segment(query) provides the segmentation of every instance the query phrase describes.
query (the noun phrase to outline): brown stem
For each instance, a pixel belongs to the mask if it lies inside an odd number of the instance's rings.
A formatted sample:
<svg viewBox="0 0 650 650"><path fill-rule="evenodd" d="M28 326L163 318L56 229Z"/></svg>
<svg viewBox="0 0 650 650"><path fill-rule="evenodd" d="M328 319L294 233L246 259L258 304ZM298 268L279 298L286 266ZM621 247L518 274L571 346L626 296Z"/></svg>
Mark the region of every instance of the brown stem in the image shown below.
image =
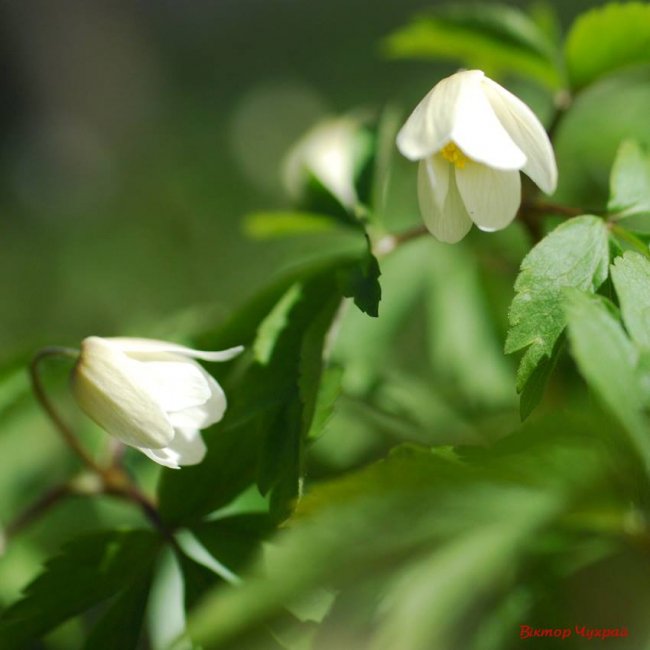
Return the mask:
<svg viewBox="0 0 650 650"><path fill-rule="evenodd" d="M73 432L67 424L61 417L47 396L39 372L39 365L44 359L57 356L78 357L78 351L59 347L47 347L36 353L31 362L29 368L33 392L64 441L89 469L102 475L102 470L88 453L81 445Z"/></svg>
<svg viewBox="0 0 650 650"><path fill-rule="evenodd" d="M74 493L68 484L61 484L51 488L42 495L9 523L5 529L5 537L7 541L21 531L29 526L46 513L65 498Z"/></svg>
<svg viewBox="0 0 650 650"><path fill-rule="evenodd" d="M523 202L520 210L520 214L527 212L534 214L543 214L550 213L562 216L571 217L582 215L587 213L591 214L593 212L587 212L582 208L564 205L542 200L536 200Z"/></svg>
<svg viewBox="0 0 650 650"><path fill-rule="evenodd" d="M139 488L127 473L120 467L115 465L102 471L102 476L104 487L104 492L109 495L129 501L137 505L153 526L173 545L175 545L175 541L171 530L166 526L161 517L155 502L143 492Z"/></svg>
<svg viewBox="0 0 650 650"><path fill-rule="evenodd" d="M554 214L567 217L579 216L586 213L584 209L576 207L564 205L542 200L525 200L521 205L517 216L529 232L534 242L541 240L543 233L540 222L538 217L544 214ZM386 235L378 240L374 247L374 254L380 257L387 255L403 244L429 233L428 229L423 225L419 225L398 233Z"/></svg>

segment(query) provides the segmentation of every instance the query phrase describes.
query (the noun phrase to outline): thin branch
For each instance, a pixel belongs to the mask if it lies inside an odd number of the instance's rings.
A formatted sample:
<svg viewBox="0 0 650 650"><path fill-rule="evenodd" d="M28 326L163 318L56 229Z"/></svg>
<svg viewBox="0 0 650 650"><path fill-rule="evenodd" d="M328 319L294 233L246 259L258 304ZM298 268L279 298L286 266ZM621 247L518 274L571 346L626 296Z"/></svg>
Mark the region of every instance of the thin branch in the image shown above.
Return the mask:
<svg viewBox="0 0 650 650"><path fill-rule="evenodd" d="M645 256L645 257L650 259L650 249L644 242L631 232L616 224L610 222L609 227L612 233L632 246L636 250Z"/></svg>
<svg viewBox="0 0 650 650"><path fill-rule="evenodd" d="M102 475L102 469L81 445L71 429L61 417L46 394L39 372L39 365L45 359L57 356L62 356L74 358L78 357L78 351L67 348L55 347L48 347L37 352L30 363L29 369L33 392L64 441L88 468Z"/></svg>
<svg viewBox="0 0 650 650"><path fill-rule="evenodd" d="M5 540L7 541L29 526L63 500L63 499L75 493L67 483L52 487L37 499L15 518L9 522L5 529Z"/></svg>

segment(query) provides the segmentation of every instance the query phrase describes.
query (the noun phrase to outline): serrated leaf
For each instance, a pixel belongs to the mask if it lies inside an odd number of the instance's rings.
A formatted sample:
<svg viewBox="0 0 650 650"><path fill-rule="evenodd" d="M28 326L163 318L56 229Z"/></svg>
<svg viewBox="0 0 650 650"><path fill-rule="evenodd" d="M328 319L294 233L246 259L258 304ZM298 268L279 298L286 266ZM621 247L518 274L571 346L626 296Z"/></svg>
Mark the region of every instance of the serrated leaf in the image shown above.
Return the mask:
<svg viewBox="0 0 650 650"><path fill-rule="evenodd" d="M0 618L0 646L17 650L29 641L38 639L68 619L85 611L119 592L133 588L142 581L147 581L152 564L161 545L161 540L154 533L146 531L117 532L113 531L90 535L74 540L63 547L62 552L47 563L44 571L27 587L23 598L3 612Z"/></svg>
<svg viewBox="0 0 650 650"><path fill-rule="evenodd" d="M368 239L368 248L366 253L358 263L343 272L341 278L342 290L344 296L353 298L355 305L363 312L375 318L379 315L379 304L381 300L381 287L379 281L381 271L377 260L372 252Z"/></svg>
<svg viewBox="0 0 650 650"><path fill-rule="evenodd" d="M639 2L611 3L603 7L596 7L579 16L572 26L567 37L565 51L568 70L573 87L580 88L607 74L625 66L642 63L650 61L650 4Z"/></svg>
<svg viewBox="0 0 650 650"><path fill-rule="evenodd" d="M650 261L641 254L629 251L615 260L611 268L612 278L619 300L624 323L633 341L642 348L650 349Z"/></svg>
<svg viewBox="0 0 650 650"><path fill-rule="evenodd" d="M550 357L546 357L541 360L531 374L524 386L520 396L520 417L522 421L526 419L538 405L542 399L548 382L559 357L564 341L564 336L560 335L555 345Z"/></svg>
<svg viewBox="0 0 650 650"><path fill-rule="evenodd" d="M515 284L516 294L509 311L510 329L506 340L505 351L511 353L527 349L520 363L517 378L517 391L522 391L535 369L542 360L551 356L555 343L567 324L562 304L562 291L566 286L594 292L607 278L609 253L607 229L603 220L592 216L583 216L569 220L557 228L534 247L523 260L520 272Z"/></svg>
<svg viewBox="0 0 650 650"><path fill-rule="evenodd" d="M617 213L616 217L621 218L650 212L650 158L644 149L636 142L627 139L619 146L610 177L610 196L608 204L608 211Z"/></svg>
<svg viewBox="0 0 650 650"><path fill-rule="evenodd" d="M604 404L621 423L628 433L633 447L645 464L646 469L650 471L650 435L643 414L644 398L637 371L639 354L619 323L601 299L578 290L573 289L564 291L564 307L566 311L572 354L582 375Z"/></svg>
<svg viewBox="0 0 650 650"><path fill-rule="evenodd" d="M90 632L84 644L84 650L113 650L120 648L129 649L138 647L138 641L140 637L152 579L145 577L125 590L117 596L103 616Z"/></svg>
<svg viewBox="0 0 650 650"><path fill-rule="evenodd" d="M449 5L414 19L411 23L395 32L386 40L385 48L389 56L397 58L448 58L458 60L471 68L476 67L495 77L514 72L527 77L531 76L549 87L556 87L561 83L557 64L558 54L554 45L527 14L517 8L505 5L471 3Z"/></svg>

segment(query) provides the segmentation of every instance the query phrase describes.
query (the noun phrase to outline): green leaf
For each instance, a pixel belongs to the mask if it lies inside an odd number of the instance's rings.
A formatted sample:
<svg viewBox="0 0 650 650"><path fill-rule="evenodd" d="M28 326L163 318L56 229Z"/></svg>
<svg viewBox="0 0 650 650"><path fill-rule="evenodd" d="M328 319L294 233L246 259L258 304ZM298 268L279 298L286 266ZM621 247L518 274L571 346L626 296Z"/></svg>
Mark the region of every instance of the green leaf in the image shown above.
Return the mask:
<svg viewBox="0 0 650 650"><path fill-rule="evenodd" d="M542 400L548 382L555 367L561 351L564 346L564 336L560 335L557 340L550 357L543 358L538 364L526 382L521 392L520 399L520 417L522 421L527 418Z"/></svg>
<svg viewBox="0 0 650 650"><path fill-rule="evenodd" d="M644 399L637 372L639 354L619 323L601 299L574 289L565 291L564 301L568 325L568 332L572 352L582 375L608 409L621 423L628 433L633 447L650 471L650 435L643 414Z"/></svg>
<svg viewBox="0 0 650 650"><path fill-rule="evenodd" d="M634 252L626 252L623 256L616 259L611 269L612 278L619 300L624 323L633 341L642 348L650 349L650 261L641 254Z"/></svg>
<svg viewBox="0 0 650 650"><path fill-rule="evenodd" d="M421 270L434 253L431 239L422 238L396 250L382 262L382 318L369 319L357 310L348 309L343 316L340 330L336 338L333 357L340 362L344 372L343 383L346 391L358 394L366 393L373 386L382 370L390 364L394 340L397 336L401 325L422 295L426 278Z"/></svg>
<svg viewBox="0 0 650 650"><path fill-rule="evenodd" d="M506 568L512 568L517 554L521 554L523 541L533 536L558 509L558 493L545 493L537 488L510 487L491 480L483 472L475 484L470 477L473 473L456 460L412 447L394 453L389 459L347 477L318 488L300 504L299 517L265 554L265 577L258 573L238 589L211 593L190 618L191 636L208 648L217 648L226 639L236 639L241 632L272 620L286 602L298 602L319 587L331 586L344 592L390 571L382 580L381 617L376 616L384 643L377 647L400 647L406 650L439 647L437 643L423 644L435 634L464 620L473 606L501 583ZM404 635L404 642L394 643L399 630ZM414 617L423 608L428 615ZM430 608L420 601L425 594ZM409 623L417 628L407 632Z"/></svg>
<svg viewBox="0 0 650 650"><path fill-rule="evenodd" d="M642 147L634 141L626 140L619 147L610 177L610 196L608 204L608 211L617 213L617 218L621 218L650 212L650 158Z"/></svg>
<svg viewBox="0 0 650 650"><path fill-rule="evenodd" d="M381 287L379 283L381 272L378 262L371 250L370 240L367 240L368 250L360 261L349 269L344 270L342 277L343 295L353 298L355 305L363 312L373 317L377 317L379 313L379 303L381 299Z"/></svg>
<svg viewBox="0 0 650 650"><path fill-rule="evenodd" d="M0 618L0 647L18 649L29 641L38 639L68 619L85 611L112 596L121 592L125 598L135 597L142 582L148 582L152 564L161 545L161 540L151 532L145 531L116 532L112 531L94 534L74 540L63 547L61 555L55 557L47 563L44 572L27 587L23 598L3 612Z"/></svg>
<svg viewBox="0 0 650 650"><path fill-rule="evenodd" d="M568 287L594 291L607 279L609 254L607 228L603 220L592 216L582 216L568 221L558 227L533 248L524 259L515 286L516 294L509 311L510 328L505 345L506 354L527 349L520 363L517 378L517 390L521 392L540 362L551 357L556 341L564 329L566 321L562 303L562 289Z"/></svg>
<svg viewBox="0 0 650 650"><path fill-rule="evenodd" d="M559 56L554 45L527 14L516 8L505 5L472 3L449 5L414 19L411 23L389 36L385 43L385 48L389 56L396 58L417 58L432 59L447 58L459 61L471 68L478 68L495 77L514 72L526 77L532 77L544 84L554 88L560 85Z"/></svg>
<svg viewBox="0 0 650 650"><path fill-rule="evenodd" d="M214 558L234 572L242 571L260 549L261 542L268 538L275 528L268 516L264 514L248 514L233 516L202 523L193 529L196 536Z"/></svg>
<svg viewBox="0 0 650 650"><path fill-rule="evenodd" d="M428 314L427 335L432 366L446 383L456 384L464 396L474 403L494 406L512 403L516 397L513 387L513 372L502 352L502 344L496 336L481 281L480 272L473 255L462 247L450 247L439 244L429 261L427 302Z"/></svg>
<svg viewBox="0 0 650 650"><path fill-rule="evenodd" d="M223 422L209 429L204 435L208 449L207 455L201 463L195 466L186 467L181 471L163 472L158 487L159 507L162 517L170 524L189 523L228 504L249 485L255 481L259 452L263 439L263 433L254 414L244 419L239 419L233 411L232 405Z"/></svg>
<svg viewBox="0 0 650 650"><path fill-rule="evenodd" d="M143 578L119 594L111 604L105 614L93 628L85 641L84 650L108 650L137 648L142 629L144 617L149 595L151 580Z"/></svg>
<svg viewBox="0 0 650 650"><path fill-rule="evenodd" d="M611 3L603 7L594 8L578 17L572 26L567 37L565 51L569 76L573 87L580 88L611 72L628 65L650 62L650 4L639 2Z"/></svg>
<svg viewBox="0 0 650 650"><path fill-rule="evenodd" d="M244 222L244 231L248 236L258 239L265 239L315 233L329 232L342 228L341 224L329 216L305 212L283 212L258 212L247 215Z"/></svg>
<svg viewBox="0 0 650 650"><path fill-rule="evenodd" d="M201 344L208 349L217 349L236 341L253 349L253 356L242 359L224 386L230 401L224 420L206 432L208 454L202 463L179 472L163 472L159 487L160 511L169 523L191 522L227 504L245 488L256 480L264 492L274 491L273 506L279 517L286 515L288 506L298 494L302 468L303 446L309 433L320 388L321 360L324 337L342 297L342 286L359 263L358 258L346 256L311 265L287 276L262 292L221 327L201 338Z"/></svg>

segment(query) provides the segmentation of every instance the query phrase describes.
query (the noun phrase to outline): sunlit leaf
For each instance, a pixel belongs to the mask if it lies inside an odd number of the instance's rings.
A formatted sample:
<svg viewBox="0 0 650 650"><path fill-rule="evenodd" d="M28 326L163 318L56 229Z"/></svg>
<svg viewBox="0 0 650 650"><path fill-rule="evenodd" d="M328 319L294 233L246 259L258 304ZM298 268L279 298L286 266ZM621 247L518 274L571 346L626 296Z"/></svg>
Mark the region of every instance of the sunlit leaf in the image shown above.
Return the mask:
<svg viewBox="0 0 650 650"><path fill-rule="evenodd" d="M569 75L573 86L580 88L611 72L628 65L650 62L650 6L646 3L636 2L610 3L603 7L596 7L579 16L571 28L566 41L566 56Z"/></svg>
<svg viewBox="0 0 650 650"><path fill-rule="evenodd" d="M572 353L583 376L604 404L625 427L636 450L650 471L650 438L647 424L643 416L643 395L636 370L639 354L619 323L600 298L575 290L565 290L564 301L568 324L568 331Z"/></svg>
<svg viewBox="0 0 650 650"><path fill-rule="evenodd" d="M330 217L318 214L299 212L258 212L247 215L244 224L244 229L247 235L259 239L266 239L296 235L329 232L341 228L340 224Z"/></svg>
<svg viewBox="0 0 650 650"><path fill-rule="evenodd" d="M650 349L650 261L641 254L634 252L626 252L623 256L616 259L611 270L612 278L620 303L624 323L632 339L643 348Z"/></svg>
<svg viewBox="0 0 650 650"><path fill-rule="evenodd" d="M610 178L610 197L608 205L608 211L617 213L618 218L650 212L650 158L642 147L636 142L629 140L622 143L615 159Z"/></svg>
<svg viewBox="0 0 650 650"><path fill-rule="evenodd" d="M557 64L558 56L553 43L526 13L514 7L496 4L471 3L449 5L415 18L411 23L392 34L385 43L387 53L394 58L454 59L469 67L481 69L495 78L511 72L533 77L545 85L556 87L561 82Z"/></svg>
<svg viewBox="0 0 650 650"><path fill-rule="evenodd" d="M525 349L525 353L520 363L517 379L517 390L521 392L540 362L550 357L557 340L567 323L562 305L562 290L565 286L594 291L607 279L609 254L607 230L604 220L591 216L582 216L568 221L557 228L533 248L522 262L520 273L515 284L516 293L509 312L510 327L505 346L506 354Z"/></svg>

